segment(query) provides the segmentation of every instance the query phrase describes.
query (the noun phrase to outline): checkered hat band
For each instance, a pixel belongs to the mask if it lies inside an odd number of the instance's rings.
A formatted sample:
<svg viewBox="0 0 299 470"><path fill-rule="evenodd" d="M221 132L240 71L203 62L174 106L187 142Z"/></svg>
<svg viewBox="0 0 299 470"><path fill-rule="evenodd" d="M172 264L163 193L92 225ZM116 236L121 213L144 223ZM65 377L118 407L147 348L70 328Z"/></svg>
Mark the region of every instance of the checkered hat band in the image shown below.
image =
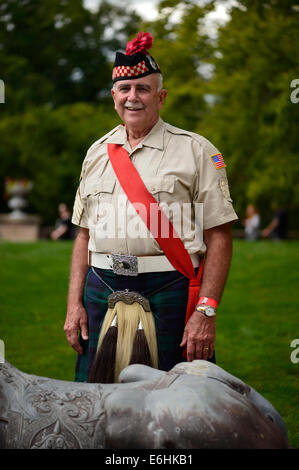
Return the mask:
<svg viewBox="0 0 299 470"><path fill-rule="evenodd" d="M145 61L140 62L134 66L118 66L114 67L113 72L112 79L114 80L115 78L124 77L132 77L139 76L149 71L148 67L146 66Z"/></svg>

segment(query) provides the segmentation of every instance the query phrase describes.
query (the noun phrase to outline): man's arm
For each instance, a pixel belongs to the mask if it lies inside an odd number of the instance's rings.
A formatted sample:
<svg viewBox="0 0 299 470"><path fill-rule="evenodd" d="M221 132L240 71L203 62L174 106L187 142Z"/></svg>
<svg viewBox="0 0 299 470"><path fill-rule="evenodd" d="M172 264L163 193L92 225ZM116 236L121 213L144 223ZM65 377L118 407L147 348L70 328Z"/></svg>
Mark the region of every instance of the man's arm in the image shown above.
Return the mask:
<svg viewBox="0 0 299 470"><path fill-rule="evenodd" d="M200 296L204 296L212 298L218 302L220 301L228 274L232 255L232 240L230 228L230 223L204 230L204 240L207 246L207 250L203 273L202 283L200 290ZM194 311L185 328L181 347L187 346L187 360L191 361L195 359L205 359L212 357L214 350L216 330L216 321L215 317L208 318L202 313Z"/></svg>
<svg viewBox="0 0 299 470"><path fill-rule="evenodd" d="M89 230L84 228L81 228L75 240L72 257L69 289L68 298L68 305L66 318L64 328L69 344L79 353L82 354L83 350L78 341L78 333L80 329L83 340L88 338L87 315L82 303L85 281L88 268L88 252Z"/></svg>
<svg viewBox="0 0 299 470"><path fill-rule="evenodd" d="M53 231L51 232L50 236L52 240L56 240L60 238L68 229L68 227L67 225L62 223L62 224Z"/></svg>
<svg viewBox="0 0 299 470"><path fill-rule="evenodd" d="M261 235L263 238L267 238L278 226L279 224L279 220L278 218L274 218L271 222L266 228L262 230Z"/></svg>

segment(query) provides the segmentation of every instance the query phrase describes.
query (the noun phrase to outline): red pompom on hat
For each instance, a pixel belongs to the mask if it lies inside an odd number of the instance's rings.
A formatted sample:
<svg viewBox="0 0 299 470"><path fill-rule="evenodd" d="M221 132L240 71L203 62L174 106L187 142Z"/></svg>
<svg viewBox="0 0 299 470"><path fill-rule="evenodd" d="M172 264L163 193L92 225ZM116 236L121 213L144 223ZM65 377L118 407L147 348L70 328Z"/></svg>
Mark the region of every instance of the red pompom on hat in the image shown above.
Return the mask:
<svg viewBox="0 0 299 470"><path fill-rule="evenodd" d="M120 80L126 80L139 78L154 73L161 73L160 67L148 52L148 50L152 47L153 41L153 36L147 32L139 32L137 37L127 43L126 54L117 51L114 65L112 79L114 83Z"/></svg>
<svg viewBox="0 0 299 470"><path fill-rule="evenodd" d="M127 45L125 54L128 55L132 55L138 52L142 52L142 53L146 54L147 50L151 48L153 43L153 37L150 33L146 32L147 33L140 32L137 37L127 43Z"/></svg>

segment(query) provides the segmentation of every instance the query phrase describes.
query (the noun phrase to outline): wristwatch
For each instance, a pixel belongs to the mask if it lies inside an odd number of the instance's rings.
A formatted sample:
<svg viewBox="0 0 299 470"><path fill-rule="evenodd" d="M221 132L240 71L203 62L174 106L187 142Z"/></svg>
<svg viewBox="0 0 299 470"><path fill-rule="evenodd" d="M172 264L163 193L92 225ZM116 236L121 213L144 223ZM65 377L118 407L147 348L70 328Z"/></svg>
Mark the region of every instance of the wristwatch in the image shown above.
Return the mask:
<svg viewBox="0 0 299 470"><path fill-rule="evenodd" d="M196 311L201 312L207 317L212 317L216 316L216 309L214 307L208 306L197 305L196 307Z"/></svg>

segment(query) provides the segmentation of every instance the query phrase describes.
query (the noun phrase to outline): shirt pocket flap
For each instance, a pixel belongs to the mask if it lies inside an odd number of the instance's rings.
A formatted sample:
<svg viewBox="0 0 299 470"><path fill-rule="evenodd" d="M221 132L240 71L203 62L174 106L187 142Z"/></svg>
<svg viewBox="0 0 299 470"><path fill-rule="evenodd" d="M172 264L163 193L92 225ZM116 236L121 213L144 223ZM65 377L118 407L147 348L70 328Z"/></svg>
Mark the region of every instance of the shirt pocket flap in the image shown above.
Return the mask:
<svg viewBox="0 0 299 470"><path fill-rule="evenodd" d="M116 181L114 180L102 180L96 182L92 184L86 185L83 191L82 192L82 197L87 197L92 195L96 195L102 193L112 193L114 189Z"/></svg>
<svg viewBox="0 0 299 470"><path fill-rule="evenodd" d="M145 178L144 181L145 186L146 186L150 193L155 194L155 193L164 192L173 193L174 191L174 187L176 179L175 176L170 175L166 175L164 176L158 176L150 178Z"/></svg>

